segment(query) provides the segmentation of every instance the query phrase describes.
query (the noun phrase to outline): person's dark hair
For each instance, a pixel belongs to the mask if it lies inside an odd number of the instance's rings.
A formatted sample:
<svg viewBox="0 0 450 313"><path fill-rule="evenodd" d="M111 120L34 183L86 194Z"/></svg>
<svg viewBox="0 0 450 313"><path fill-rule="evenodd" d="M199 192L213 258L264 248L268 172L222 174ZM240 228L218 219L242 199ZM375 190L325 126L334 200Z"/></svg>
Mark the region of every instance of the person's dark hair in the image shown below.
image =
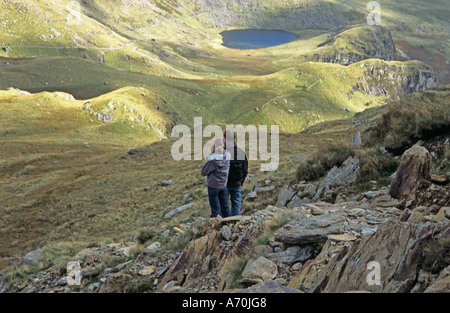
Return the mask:
<svg viewBox="0 0 450 313"><path fill-rule="evenodd" d="M226 130L224 133L224 139L231 138L235 141L236 137L236 135L234 131L230 130Z"/></svg>

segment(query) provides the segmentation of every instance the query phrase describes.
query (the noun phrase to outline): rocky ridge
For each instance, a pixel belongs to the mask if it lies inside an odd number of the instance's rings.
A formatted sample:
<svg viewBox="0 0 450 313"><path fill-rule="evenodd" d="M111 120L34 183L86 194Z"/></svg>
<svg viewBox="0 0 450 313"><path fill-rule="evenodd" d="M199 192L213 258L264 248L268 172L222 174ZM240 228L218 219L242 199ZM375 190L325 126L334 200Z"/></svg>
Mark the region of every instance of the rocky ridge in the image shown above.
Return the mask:
<svg viewBox="0 0 450 313"><path fill-rule="evenodd" d="M187 229L194 237L184 249L177 251L166 252L153 256L162 248L158 242L149 245L145 251L135 256L129 253L138 245L134 242L105 245L92 245L77 254L67 267L54 266L38 274L16 288L20 292L111 292L136 290L144 292L201 292L236 291L236 280L231 269L236 262L243 259L245 268L239 279L240 285L239 291L245 291L245 287L260 286L272 281L274 282L269 292L283 286L304 292L335 292L361 290L380 292L400 292L433 290L433 281L440 283L439 277L441 273L432 274L420 269L419 256L426 242L434 238L441 240L448 239L450 235L449 226L450 209L445 207L443 216L430 214L426 217L416 209L403 211L394 207L380 207L372 205L364 210L358 202L336 205L320 202L292 209L270 206L254 215L229 219L197 220ZM366 283L366 263L354 270L344 261L349 258L355 262L362 253L365 262L373 258L384 260L380 255L389 256L381 268L389 269L389 264L399 264L399 269L390 270L386 286L371 288ZM262 244L256 243L270 223L277 219L289 219L288 223L280 228ZM407 274L398 277L404 259L411 259L407 265ZM111 267L106 267L107 260L114 257L123 261ZM204 227L199 238L195 237L198 227ZM342 268L337 277L333 272L337 268ZM428 277L428 281L419 280L419 276ZM375 199L368 204L375 204L379 199ZM128 286L119 286L125 281ZM391 251L400 251L391 255Z"/></svg>
<svg viewBox="0 0 450 313"><path fill-rule="evenodd" d="M366 68L362 77L358 79L356 83L353 87L354 90L362 92L367 95L376 96L384 95L397 100L409 93L425 91L437 86L437 79L430 66L420 62L400 63L391 63L380 60L374 60L374 62L360 65Z"/></svg>
<svg viewBox="0 0 450 313"><path fill-rule="evenodd" d="M373 27L361 26L350 30L344 31L333 38L324 44L319 53L314 54L315 59L319 62L337 63L344 65L349 65L367 59L375 58L387 61L391 61L395 60L397 56L397 51L391 33L387 28L380 26L371 26Z"/></svg>

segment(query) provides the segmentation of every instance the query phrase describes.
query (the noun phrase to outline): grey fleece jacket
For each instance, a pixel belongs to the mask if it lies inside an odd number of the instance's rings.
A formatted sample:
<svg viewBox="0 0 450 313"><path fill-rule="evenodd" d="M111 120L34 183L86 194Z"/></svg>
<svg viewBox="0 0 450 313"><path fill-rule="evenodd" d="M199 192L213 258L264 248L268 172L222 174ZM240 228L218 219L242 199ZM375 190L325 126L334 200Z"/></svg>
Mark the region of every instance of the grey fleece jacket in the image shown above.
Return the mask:
<svg viewBox="0 0 450 313"><path fill-rule="evenodd" d="M225 153L223 158L209 158L210 160L203 165L201 171L202 176L207 176L205 182L208 187L215 188L223 188L227 186L229 170L230 168L230 157L229 153Z"/></svg>

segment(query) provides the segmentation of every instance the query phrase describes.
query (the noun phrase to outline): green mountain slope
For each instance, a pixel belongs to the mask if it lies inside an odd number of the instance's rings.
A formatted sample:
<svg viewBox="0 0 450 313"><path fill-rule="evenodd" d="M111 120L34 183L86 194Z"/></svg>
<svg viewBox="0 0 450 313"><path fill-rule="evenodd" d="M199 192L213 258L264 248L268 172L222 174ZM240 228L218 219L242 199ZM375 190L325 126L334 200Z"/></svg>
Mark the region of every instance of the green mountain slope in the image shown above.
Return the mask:
<svg viewBox="0 0 450 313"><path fill-rule="evenodd" d="M174 139L168 139L171 128L178 123L193 126L194 117L201 116L204 124L281 125L280 145L281 163L277 173L263 173L259 171L262 161L252 162L251 171L256 179L243 191L246 195L258 180L273 179L282 181L292 179L296 171L290 159L312 153L316 147L332 142L350 142L352 135L350 117L368 108L375 108L361 116L373 119L379 106L407 95L450 83L450 27L447 1L390 0L381 2L381 26L366 26L367 3L355 0L340 1L330 0L243 0L221 1L199 0L115 0L53 1L41 0L15 1L5 0L0 3L0 195L2 202L0 225L0 270L33 249L61 242L85 245L93 240L116 241L132 236L143 227L159 223L163 215L183 203L185 195L197 201L190 211L183 214L184 219L208 214L204 183L198 172L201 162L175 162L169 155ZM293 31L299 38L287 44L258 50L233 50L222 46L221 31L238 28L273 28ZM151 145L150 149L136 156L126 154L131 149ZM162 188L161 181L169 179L176 181L172 187ZM321 131L297 133L312 126ZM443 97L439 103L440 111L449 100ZM250 209L268 204L265 199Z"/></svg>

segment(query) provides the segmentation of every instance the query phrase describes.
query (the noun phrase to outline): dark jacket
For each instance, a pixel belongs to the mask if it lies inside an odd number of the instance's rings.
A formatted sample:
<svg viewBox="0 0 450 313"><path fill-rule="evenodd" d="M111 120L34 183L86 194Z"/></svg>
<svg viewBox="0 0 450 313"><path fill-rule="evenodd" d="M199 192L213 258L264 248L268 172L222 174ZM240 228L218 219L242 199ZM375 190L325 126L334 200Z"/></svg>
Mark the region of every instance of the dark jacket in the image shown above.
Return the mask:
<svg viewBox="0 0 450 313"><path fill-rule="evenodd" d="M227 186L230 187L238 187L243 185L248 174L248 160L246 155L244 151L238 147L234 142L233 157L230 163L230 167ZM239 155L245 157L245 160L237 158ZM231 149L226 151L231 152Z"/></svg>
<svg viewBox="0 0 450 313"><path fill-rule="evenodd" d="M203 165L201 171L202 176L207 176L205 182L208 187L215 188L223 188L227 186L228 178L230 167L230 156L227 152L227 154L222 160L216 159L210 160Z"/></svg>

